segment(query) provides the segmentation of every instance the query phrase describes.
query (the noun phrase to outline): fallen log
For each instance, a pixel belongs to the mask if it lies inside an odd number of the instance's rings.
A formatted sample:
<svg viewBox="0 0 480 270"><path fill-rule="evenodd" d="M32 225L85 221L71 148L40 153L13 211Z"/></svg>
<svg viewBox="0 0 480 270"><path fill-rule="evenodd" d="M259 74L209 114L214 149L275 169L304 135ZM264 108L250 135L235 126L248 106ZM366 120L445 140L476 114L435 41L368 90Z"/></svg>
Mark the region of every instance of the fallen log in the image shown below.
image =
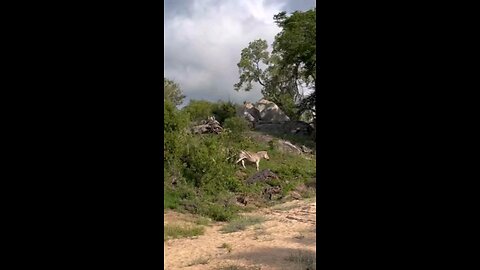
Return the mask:
<svg viewBox="0 0 480 270"><path fill-rule="evenodd" d="M218 121L216 121L214 117L210 117L206 120L203 120L200 125L193 126L192 129L193 133L196 134L213 133L217 134L222 133L223 129Z"/></svg>

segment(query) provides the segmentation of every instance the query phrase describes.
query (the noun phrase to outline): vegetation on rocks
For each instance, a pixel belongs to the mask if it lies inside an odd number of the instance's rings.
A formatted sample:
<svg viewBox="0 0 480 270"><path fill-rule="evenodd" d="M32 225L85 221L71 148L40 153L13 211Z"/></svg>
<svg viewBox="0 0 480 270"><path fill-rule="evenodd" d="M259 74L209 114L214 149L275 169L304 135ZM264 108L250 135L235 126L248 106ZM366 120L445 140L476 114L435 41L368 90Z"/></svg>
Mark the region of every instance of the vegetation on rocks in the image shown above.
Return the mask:
<svg viewBox="0 0 480 270"><path fill-rule="evenodd" d="M187 212L211 218L216 221L228 221L236 218L238 213L246 207L235 200L239 196L247 196L255 199L256 205L268 205L270 201L262 198L262 191L270 185L276 185L282 187L282 196L286 194L300 184L304 184L315 177L315 161L296 154L282 152L275 148L272 143L255 139L251 136L252 132L245 120L236 116L231 108L235 108L236 104L219 102L193 101L183 109L179 109L171 102L166 99L164 109L164 208L183 212ZM280 177L274 181L267 183L246 184L245 180L257 172L255 166L247 165L246 169L235 163L241 149L254 152L267 150L271 160L261 160L260 169L269 169ZM212 116L214 112L225 117L223 124L224 132L217 134L194 134L189 131L190 127L198 120ZM212 114L202 114L205 109Z"/></svg>

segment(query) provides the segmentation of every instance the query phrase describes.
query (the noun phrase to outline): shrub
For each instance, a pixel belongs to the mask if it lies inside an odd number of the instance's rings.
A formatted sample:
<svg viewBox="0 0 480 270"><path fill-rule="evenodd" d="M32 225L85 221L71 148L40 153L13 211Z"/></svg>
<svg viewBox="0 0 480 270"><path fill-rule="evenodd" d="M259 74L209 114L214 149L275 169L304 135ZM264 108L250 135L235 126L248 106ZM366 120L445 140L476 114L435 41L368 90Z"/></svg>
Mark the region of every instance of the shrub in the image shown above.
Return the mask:
<svg viewBox="0 0 480 270"><path fill-rule="evenodd" d="M229 233L244 230L249 226L261 223L265 221L265 218L258 216L244 216L233 220L228 224L224 226L221 230L226 233Z"/></svg>
<svg viewBox="0 0 480 270"><path fill-rule="evenodd" d="M203 100L191 100L189 104L182 109L182 110L190 115L190 119L193 121L197 121L204 120L213 115L213 111L215 108L215 104L211 102Z"/></svg>
<svg viewBox="0 0 480 270"><path fill-rule="evenodd" d="M243 118L235 116L233 117L227 118L224 123L224 128L226 128L232 131L232 133L236 133L238 136L238 133L241 133L246 131L249 130L249 124L247 120Z"/></svg>
<svg viewBox="0 0 480 270"><path fill-rule="evenodd" d="M164 78L164 100L167 100L177 106L182 104L185 97L186 97L182 92L178 83L175 82L166 78Z"/></svg>
<svg viewBox="0 0 480 270"><path fill-rule="evenodd" d="M298 250L295 252L290 254L290 256L286 258L286 260L294 263L295 265L295 269L316 269L316 255L314 252L303 250Z"/></svg>
<svg viewBox="0 0 480 270"><path fill-rule="evenodd" d="M164 133L181 132L188 126L189 122L189 117L187 113L182 111L178 110L172 102L166 101L164 103Z"/></svg>
<svg viewBox="0 0 480 270"><path fill-rule="evenodd" d="M164 184L164 204L165 204L164 208L177 209L178 209L182 202L196 197L196 193L194 188L185 183L180 183L174 188Z"/></svg>
<svg viewBox="0 0 480 270"><path fill-rule="evenodd" d="M164 225L164 241L170 239L188 237L190 237L204 234L205 228L202 226L191 226L169 225Z"/></svg>
<svg viewBox="0 0 480 270"><path fill-rule="evenodd" d="M211 218L216 221L229 221L236 217L236 209L232 207L215 204L212 203L205 207L201 209L201 214L205 215Z"/></svg>
<svg viewBox="0 0 480 270"><path fill-rule="evenodd" d="M180 111L170 102L166 100L164 108L164 159L169 166L174 166L174 161L181 153L187 140L186 129L189 123L189 116L184 112Z"/></svg>
<svg viewBox="0 0 480 270"><path fill-rule="evenodd" d="M224 124L225 120L229 118L234 117L236 114L236 105L231 102L218 102L220 103L215 104L214 108L212 112L217 120L222 124Z"/></svg>

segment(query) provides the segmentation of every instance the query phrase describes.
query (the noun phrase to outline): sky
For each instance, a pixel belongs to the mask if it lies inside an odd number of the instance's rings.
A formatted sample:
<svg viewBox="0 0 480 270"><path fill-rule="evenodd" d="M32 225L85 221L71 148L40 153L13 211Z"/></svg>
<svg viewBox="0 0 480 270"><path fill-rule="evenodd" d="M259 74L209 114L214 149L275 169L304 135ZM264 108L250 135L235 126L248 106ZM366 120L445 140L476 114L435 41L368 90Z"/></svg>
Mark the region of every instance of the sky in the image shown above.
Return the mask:
<svg viewBox="0 0 480 270"><path fill-rule="evenodd" d="M273 16L282 11L289 13L298 10L304 11L313 8L316 0L164 0L164 77L171 79L178 83L186 98L183 105L187 104L190 99L216 101L221 100L242 103L246 101L255 102L262 98L259 86L248 92L242 91L235 91L233 85L239 81L239 74L237 64L240 59L241 50L247 47L249 42L259 39L265 39L271 47L275 35L281 30L273 22Z"/></svg>

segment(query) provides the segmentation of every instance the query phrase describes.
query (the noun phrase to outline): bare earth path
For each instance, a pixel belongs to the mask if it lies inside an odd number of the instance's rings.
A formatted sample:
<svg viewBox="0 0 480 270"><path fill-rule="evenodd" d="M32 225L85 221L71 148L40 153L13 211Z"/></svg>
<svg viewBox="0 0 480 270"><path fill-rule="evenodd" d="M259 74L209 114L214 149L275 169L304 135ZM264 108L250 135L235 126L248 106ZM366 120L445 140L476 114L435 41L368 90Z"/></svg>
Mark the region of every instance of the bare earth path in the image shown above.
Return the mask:
<svg viewBox="0 0 480 270"><path fill-rule="evenodd" d="M306 254L311 257L315 257L316 251L316 201L306 200L289 202L269 208L258 210L247 215L261 216L266 218L266 222L248 227L243 231L228 233L224 233L220 231L224 223L216 223L206 227L205 234L191 239L175 239L164 242L164 269L186 269L191 270L216 269L228 266L246 267L236 269L260 269L264 270L305 269L297 262L287 259L295 254ZM182 222L182 215L170 212L163 215L166 223ZM221 248L222 244L228 244L231 248L230 252L225 248Z"/></svg>

